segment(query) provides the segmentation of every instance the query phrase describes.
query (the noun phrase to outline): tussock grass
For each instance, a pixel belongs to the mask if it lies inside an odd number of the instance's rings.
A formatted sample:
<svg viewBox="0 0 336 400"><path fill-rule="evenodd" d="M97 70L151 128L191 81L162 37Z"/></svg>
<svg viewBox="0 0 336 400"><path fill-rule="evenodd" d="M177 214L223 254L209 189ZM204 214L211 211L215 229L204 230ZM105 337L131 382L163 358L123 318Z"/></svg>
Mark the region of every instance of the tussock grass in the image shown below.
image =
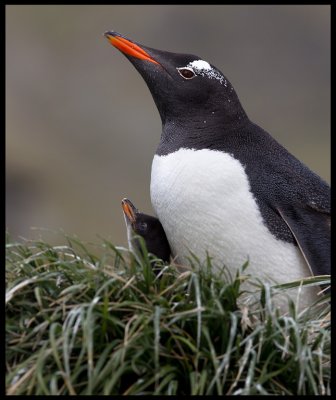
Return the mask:
<svg viewBox="0 0 336 400"><path fill-rule="evenodd" d="M15 242L7 241L6 302L6 386L8 395L113 395L117 394L194 395L309 395L330 395L330 298L328 294L308 309L299 312L290 298L289 312L281 316L273 302L274 292L297 284L290 284L279 289L263 285L259 303L252 309L238 305L242 295L241 282L249 277L246 265L233 278L224 268L222 276L213 275L210 257L200 270L196 259L190 271L179 273L174 266L162 266L160 272L154 273L151 266L151 256L146 253L140 265L124 249L116 247L104 239L99 246L103 248L102 256L96 256L95 251L75 238L65 237L63 246L52 246L42 240ZM312 285L329 284L329 277L317 277L304 283Z"/></svg>

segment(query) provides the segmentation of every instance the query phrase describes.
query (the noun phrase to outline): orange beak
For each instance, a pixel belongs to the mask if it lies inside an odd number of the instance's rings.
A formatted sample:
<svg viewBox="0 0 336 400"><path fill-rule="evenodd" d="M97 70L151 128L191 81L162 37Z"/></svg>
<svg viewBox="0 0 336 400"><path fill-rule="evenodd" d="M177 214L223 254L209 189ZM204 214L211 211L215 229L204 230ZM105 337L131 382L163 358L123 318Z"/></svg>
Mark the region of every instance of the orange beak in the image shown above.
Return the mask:
<svg viewBox="0 0 336 400"><path fill-rule="evenodd" d="M126 198L122 200L122 208L124 213L131 223L133 224L135 221L136 220L135 209L131 202Z"/></svg>
<svg viewBox="0 0 336 400"><path fill-rule="evenodd" d="M123 53L134 57L140 59L149 61L156 64L161 65L156 61L144 50L141 47L125 38L118 35L118 33L112 31L108 31L103 34L109 41L112 45L118 49Z"/></svg>

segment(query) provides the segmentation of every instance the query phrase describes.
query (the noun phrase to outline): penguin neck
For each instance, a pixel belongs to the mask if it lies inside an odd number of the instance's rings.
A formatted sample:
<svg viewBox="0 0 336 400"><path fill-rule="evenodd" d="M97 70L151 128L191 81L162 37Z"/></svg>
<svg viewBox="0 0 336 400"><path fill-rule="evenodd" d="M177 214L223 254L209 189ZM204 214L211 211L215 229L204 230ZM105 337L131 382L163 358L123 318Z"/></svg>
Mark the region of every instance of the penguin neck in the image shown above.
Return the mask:
<svg viewBox="0 0 336 400"><path fill-rule="evenodd" d="M235 106L230 112L214 106L213 108L208 108L201 113L186 114L178 118L168 118L163 121L162 132L160 142L156 154L161 155L165 155L176 151L180 148L191 148L196 149L216 147L216 144L220 143L222 144L225 138L229 140L229 136L235 137L241 132L246 130L251 122L248 117L243 108Z"/></svg>

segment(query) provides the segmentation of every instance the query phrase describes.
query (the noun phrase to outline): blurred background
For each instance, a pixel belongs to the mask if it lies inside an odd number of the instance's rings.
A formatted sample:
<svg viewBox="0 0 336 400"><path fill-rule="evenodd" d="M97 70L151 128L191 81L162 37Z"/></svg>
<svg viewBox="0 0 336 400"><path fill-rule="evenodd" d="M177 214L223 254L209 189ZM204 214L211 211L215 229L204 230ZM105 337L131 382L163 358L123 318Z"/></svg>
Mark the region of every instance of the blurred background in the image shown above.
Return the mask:
<svg viewBox="0 0 336 400"><path fill-rule="evenodd" d="M116 245L126 245L126 235L120 203L123 197L128 197L145 213L153 214L149 192L151 162L160 137L161 122L150 93L141 77L125 57L108 43L102 35L106 30L115 30L142 44L163 50L195 54L217 66L230 79L250 119L264 128L292 153L328 182L330 178L330 5L272 6L252 5L185 6L171 5L82 5L76 6L58 5L6 5L6 226L12 236L36 237L32 226L53 229L63 228L68 234L76 234L83 240L99 242L98 235L110 240Z"/></svg>

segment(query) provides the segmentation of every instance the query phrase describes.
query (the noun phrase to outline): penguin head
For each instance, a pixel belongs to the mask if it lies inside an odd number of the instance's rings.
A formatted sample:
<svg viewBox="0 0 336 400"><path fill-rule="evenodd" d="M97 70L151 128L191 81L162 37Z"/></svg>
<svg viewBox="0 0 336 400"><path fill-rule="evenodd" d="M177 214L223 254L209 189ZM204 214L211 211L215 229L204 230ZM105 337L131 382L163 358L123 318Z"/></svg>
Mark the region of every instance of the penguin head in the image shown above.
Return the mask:
<svg viewBox="0 0 336 400"><path fill-rule="evenodd" d="M137 235L141 236L145 239L150 233L150 225L151 221L148 221L145 214L140 213L130 200L125 197L122 201L122 208L124 216L126 227L129 235L130 232L129 238L133 239Z"/></svg>
<svg viewBox="0 0 336 400"><path fill-rule="evenodd" d="M169 261L169 257L170 251L168 242L162 226L158 219L152 216L140 212L129 199L125 198L122 201L122 208L126 225L129 248L132 249L135 254L142 254L142 247L139 240L139 235L143 238L147 248L148 252L153 254L165 261Z"/></svg>
<svg viewBox="0 0 336 400"><path fill-rule="evenodd" d="M225 123L238 120L246 116L233 87L221 71L208 62L195 55L175 53L154 49L137 43L128 39L116 32L109 31L104 34L111 44L122 52L128 58L144 79L152 95L160 114L163 125L172 121L182 125L187 121L190 127L191 119L196 128L205 128L212 124L217 124L221 120Z"/></svg>

